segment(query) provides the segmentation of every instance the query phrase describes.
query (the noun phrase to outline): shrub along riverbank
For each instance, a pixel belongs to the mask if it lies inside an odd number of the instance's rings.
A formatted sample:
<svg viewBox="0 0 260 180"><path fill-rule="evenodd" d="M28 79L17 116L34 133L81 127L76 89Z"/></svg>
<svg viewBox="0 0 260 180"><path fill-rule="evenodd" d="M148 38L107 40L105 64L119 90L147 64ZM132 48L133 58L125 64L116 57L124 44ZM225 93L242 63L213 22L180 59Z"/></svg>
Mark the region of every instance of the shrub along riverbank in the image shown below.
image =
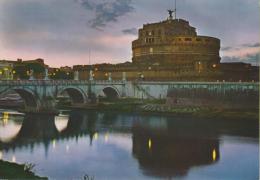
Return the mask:
<svg viewBox="0 0 260 180"><path fill-rule="evenodd" d="M199 117L212 118L235 119L247 119L258 120L259 116L259 111L256 106L256 109L227 109L219 107L213 108L214 107L198 106L170 106L165 104L165 100L151 100L129 99L120 99L112 101L103 100L96 104L92 104L84 106L59 106L61 107L90 110L111 111L129 112L133 112L143 114L149 114L168 115L172 116L177 115L183 115Z"/></svg>
<svg viewBox="0 0 260 180"><path fill-rule="evenodd" d="M32 172L33 165L23 164L19 165L21 164L12 163L0 160L0 179L48 179L45 177L40 177L36 175Z"/></svg>

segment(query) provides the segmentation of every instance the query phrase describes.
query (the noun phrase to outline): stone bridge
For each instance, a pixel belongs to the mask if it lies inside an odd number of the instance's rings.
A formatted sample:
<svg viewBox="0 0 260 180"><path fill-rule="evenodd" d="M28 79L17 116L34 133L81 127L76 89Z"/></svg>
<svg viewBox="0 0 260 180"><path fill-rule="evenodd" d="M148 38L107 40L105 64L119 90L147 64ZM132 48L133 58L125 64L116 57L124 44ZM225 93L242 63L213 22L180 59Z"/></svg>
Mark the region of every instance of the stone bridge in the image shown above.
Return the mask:
<svg viewBox="0 0 260 180"><path fill-rule="evenodd" d="M0 95L10 91L14 91L20 95L24 101L26 111L33 112L50 112L55 110L56 100L58 96L65 92L68 94L71 99L73 104L82 105L90 102L90 97L105 96L111 98L118 98L125 97L145 99L165 99L170 92L174 92L176 95L180 95L180 91L189 90L193 91L193 92L206 90L213 93L215 95L224 94L230 91L236 90L237 92L246 93L254 93L258 94L259 88L259 83L251 82L252 83L240 82L171 82L173 81L165 82L139 81L124 81L126 80L118 81L103 81L71 80L18 80L14 81L0 81Z"/></svg>

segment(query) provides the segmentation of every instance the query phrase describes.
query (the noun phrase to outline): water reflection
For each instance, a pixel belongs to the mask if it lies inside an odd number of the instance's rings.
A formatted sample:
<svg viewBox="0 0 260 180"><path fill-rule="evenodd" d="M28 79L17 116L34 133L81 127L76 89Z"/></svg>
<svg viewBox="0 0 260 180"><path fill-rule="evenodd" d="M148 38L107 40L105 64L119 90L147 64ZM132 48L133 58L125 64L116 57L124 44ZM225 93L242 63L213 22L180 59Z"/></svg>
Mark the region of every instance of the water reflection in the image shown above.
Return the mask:
<svg viewBox="0 0 260 180"><path fill-rule="evenodd" d="M146 175L164 177L168 177L181 176L186 175L189 169L194 166L207 165L217 162L220 156L219 153L219 139L203 139L194 137L192 138L181 138L155 132L153 130L146 127L135 127L133 131L133 154L138 160L140 166L143 171ZM214 152L214 156L212 155Z"/></svg>
<svg viewBox="0 0 260 180"><path fill-rule="evenodd" d="M9 112L5 111L0 115L0 141L4 142L8 142L12 140L12 139L16 137L20 130L22 126L21 121L19 121L19 118L14 118L14 115L16 115Z"/></svg>
<svg viewBox="0 0 260 180"><path fill-rule="evenodd" d="M111 113L85 112L70 112L69 114L58 116L40 116L26 115L19 118L2 118L0 128L0 159L4 158L12 162L20 161L24 155L23 153L29 151L28 160L40 164L44 161L44 166L40 168L45 170L43 175L55 178L62 178L61 174L56 176L51 173L53 167L61 166L60 172L67 171L62 174L74 178L73 174L84 174L83 170L79 172L80 167L86 167L97 177L103 173L111 179L115 179L112 172L120 173L117 169L121 167L120 163L126 163L126 158L130 172L131 166L138 167L137 170L131 170L131 174L137 174L133 178L166 178L182 176L187 176L193 167L208 166L212 166L219 163L222 157L220 144L222 135L229 136L237 136L253 138L258 138L258 122L236 121L231 121L227 123L221 120L210 120L182 118L172 118L152 116L127 115ZM45 160L36 160L32 158L33 151L39 152L44 149ZM100 172L108 158L107 167L116 166L111 172ZM59 158L59 160L52 161L47 157L52 157ZM124 156L119 153L123 148ZM3 138L9 136L8 142ZM127 152L132 159L128 159ZM10 130L9 126L15 127ZM122 172L122 176L127 172Z"/></svg>
<svg viewBox="0 0 260 180"><path fill-rule="evenodd" d="M55 125L58 131L60 132L67 128L68 122L68 117L69 119L68 115L62 115L58 116L55 116Z"/></svg>

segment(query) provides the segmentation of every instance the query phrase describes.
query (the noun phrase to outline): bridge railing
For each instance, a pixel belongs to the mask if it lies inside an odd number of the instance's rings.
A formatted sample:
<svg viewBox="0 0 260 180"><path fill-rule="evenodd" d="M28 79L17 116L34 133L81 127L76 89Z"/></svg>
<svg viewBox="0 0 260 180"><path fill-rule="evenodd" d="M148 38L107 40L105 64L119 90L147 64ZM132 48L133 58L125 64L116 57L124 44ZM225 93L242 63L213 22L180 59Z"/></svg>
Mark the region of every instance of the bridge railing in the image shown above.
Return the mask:
<svg viewBox="0 0 260 180"><path fill-rule="evenodd" d="M187 82L189 81L141 81L137 80L139 81L133 81L134 83L141 84L163 84L161 85L170 84L197 84L214 85L227 84L238 85L236 84L252 85L259 85L259 82L234 82L222 81L218 81L212 82L214 81L209 82L197 81Z"/></svg>
<svg viewBox="0 0 260 180"><path fill-rule="evenodd" d="M112 81L104 80L96 80L92 81L86 80L0 80L0 85L62 85L81 84L90 84L88 83L95 84L124 84L128 81L118 80L110 80ZM142 85L191 85L236 85L255 86L259 86L259 82L192 82L164 81L141 81L137 80L139 81L131 81L132 83Z"/></svg>
<svg viewBox="0 0 260 180"><path fill-rule="evenodd" d="M121 80L120 81L112 80L113 81L104 80L98 81L80 80L0 80L0 85L9 85L13 86L22 85L63 85L80 84L87 84L91 83L92 84L122 84L126 82Z"/></svg>

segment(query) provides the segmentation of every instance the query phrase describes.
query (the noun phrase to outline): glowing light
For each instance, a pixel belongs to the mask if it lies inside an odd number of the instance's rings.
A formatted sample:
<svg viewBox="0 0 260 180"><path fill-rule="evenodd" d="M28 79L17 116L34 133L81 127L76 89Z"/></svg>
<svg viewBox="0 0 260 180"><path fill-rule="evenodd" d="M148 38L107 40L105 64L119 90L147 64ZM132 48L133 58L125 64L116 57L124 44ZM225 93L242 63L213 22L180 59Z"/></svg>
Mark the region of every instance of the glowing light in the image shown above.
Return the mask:
<svg viewBox="0 0 260 180"><path fill-rule="evenodd" d="M1 150L0 152L0 159L4 158L3 157L3 154Z"/></svg>
<svg viewBox="0 0 260 180"><path fill-rule="evenodd" d="M8 122L9 118L9 113L8 112L4 112L3 115L3 123L5 126Z"/></svg>
<svg viewBox="0 0 260 180"><path fill-rule="evenodd" d="M153 53L153 49L152 46L149 50L150 53Z"/></svg>
<svg viewBox="0 0 260 180"><path fill-rule="evenodd" d="M108 134L105 134L105 142L108 142Z"/></svg>
<svg viewBox="0 0 260 180"><path fill-rule="evenodd" d="M70 145L66 145L66 152L69 152L70 147L68 146Z"/></svg>
<svg viewBox="0 0 260 180"><path fill-rule="evenodd" d="M150 138L148 141L148 148L151 149L152 145L152 140Z"/></svg>
<svg viewBox="0 0 260 180"><path fill-rule="evenodd" d="M54 139L52 142L52 146L54 150L56 147L56 140Z"/></svg>
<svg viewBox="0 0 260 180"><path fill-rule="evenodd" d="M214 162L216 159L217 153L216 155L216 150L214 148L212 152L212 158Z"/></svg>
<svg viewBox="0 0 260 180"><path fill-rule="evenodd" d="M213 68L217 68L215 67L218 65L214 64L212 66Z"/></svg>
<svg viewBox="0 0 260 180"><path fill-rule="evenodd" d="M93 137L96 141L98 138L98 133L94 133Z"/></svg>
<svg viewBox="0 0 260 180"><path fill-rule="evenodd" d="M12 162L16 163L14 162L16 162L16 158L13 154L12 158Z"/></svg>
<svg viewBox="0 0 260 180"><path fill-rule="evenodd" d="M13 70L13 72L11 73L15 74L17 72Z"/></svg>
<svg viewBox="0 0 260 180"><path fill-rule="evenodd" d="M0 71L0 75L4 74L2 73L4 72Z"/></svg>

